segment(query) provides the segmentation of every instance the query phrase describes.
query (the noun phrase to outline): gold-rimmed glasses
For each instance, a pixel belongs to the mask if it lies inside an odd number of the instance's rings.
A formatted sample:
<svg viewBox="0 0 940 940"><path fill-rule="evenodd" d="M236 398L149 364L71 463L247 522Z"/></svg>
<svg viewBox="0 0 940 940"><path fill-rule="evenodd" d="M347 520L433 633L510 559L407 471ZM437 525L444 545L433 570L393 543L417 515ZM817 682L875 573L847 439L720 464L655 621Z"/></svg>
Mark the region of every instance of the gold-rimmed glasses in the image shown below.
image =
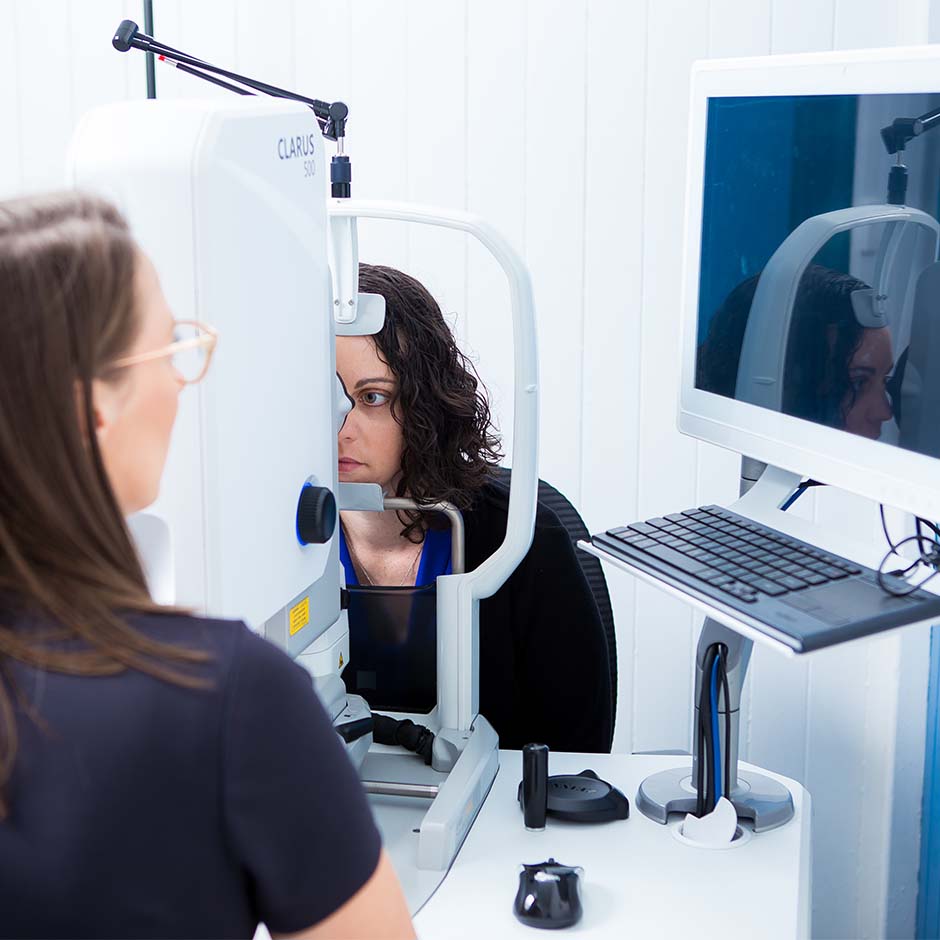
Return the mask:
<svg viewBox="0 0 940 940"><path fill-rule="evenodd" d="M195 320L177 320L174 325L174 342L156 350L124 357L112 363L112 368L121 368L170 357L174 369L178 372L186 384L196 384L205 376L218 340L218 332L212 327Z"/></svg>

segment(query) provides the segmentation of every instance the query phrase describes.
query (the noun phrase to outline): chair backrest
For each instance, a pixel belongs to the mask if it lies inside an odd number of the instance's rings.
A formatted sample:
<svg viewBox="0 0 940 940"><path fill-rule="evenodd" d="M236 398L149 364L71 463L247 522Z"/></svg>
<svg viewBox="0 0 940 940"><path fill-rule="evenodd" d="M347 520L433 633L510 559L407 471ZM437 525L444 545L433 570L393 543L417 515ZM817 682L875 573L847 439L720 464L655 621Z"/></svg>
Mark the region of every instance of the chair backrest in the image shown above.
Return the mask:
<svg viewBox="0 0 940 940"><path fill-rule="evenodd" d="M607 643L613 718L615 723L617 702L617 653L614 617L606 580L601 563L597 558L576 548L575 552L593 594L604 630ZM537 502L555 513L568 532L574 545L580 540L589 540L590 534L581 516L568 499L551 485L539 479ZM505 485L509 485L511 470L507 468L497 468L496 479Z"/></svg>

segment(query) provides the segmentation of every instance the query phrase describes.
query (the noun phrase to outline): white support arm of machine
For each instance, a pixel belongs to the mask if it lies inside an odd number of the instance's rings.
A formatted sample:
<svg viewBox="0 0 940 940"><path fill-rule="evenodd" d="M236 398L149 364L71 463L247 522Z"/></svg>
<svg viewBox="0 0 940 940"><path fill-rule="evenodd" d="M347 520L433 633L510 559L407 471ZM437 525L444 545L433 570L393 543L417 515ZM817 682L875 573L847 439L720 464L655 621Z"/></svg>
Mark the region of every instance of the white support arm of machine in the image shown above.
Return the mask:
<svg viewBox="0 0 940 940"><path fill-rule="evenodd" d="M328 201L328 211L333 219L345 217L380 219L428 224L470 233L494 256L509 281L514 350L514 430L512 454L512 475L506 537L495 553L472 572L439 577L437 586L439 704L441 727L467 732L478 712L479 670L477 616L479 600L495 594L527 553L533 537L538 481L538 379L537 340L533 294L529 273L518 253L494 227L473 214L448 209L395 202L336 199Z"/></svg>

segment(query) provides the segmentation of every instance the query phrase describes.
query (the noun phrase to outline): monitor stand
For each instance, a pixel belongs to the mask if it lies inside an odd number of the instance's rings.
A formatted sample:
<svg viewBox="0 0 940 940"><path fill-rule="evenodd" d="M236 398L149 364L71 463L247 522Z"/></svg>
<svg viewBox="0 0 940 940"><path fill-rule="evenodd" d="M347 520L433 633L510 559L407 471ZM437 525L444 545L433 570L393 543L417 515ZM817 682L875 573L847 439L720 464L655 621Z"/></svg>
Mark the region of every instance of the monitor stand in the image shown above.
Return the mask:
<svg viewBox="0 0 940 940"><path fill-rule="evenodd" d="M795 813L790 791L779 782L763 774L738 769L738 755L741 693L753 645L752 641L708 617L704 623L696 653L696 677L692 728L698 728L698 704L703 675L705 652L713 643L723 643L728 649L728 668L727 673L729 700L724 706L730 709L730 741L726 740L725 711L719 709L719 735L721 756L730 748L730 782L725 782L723 789L735 807L739 818L752 821L755 832L765 831L785 824ZM695 813L697 799L698 735L693 735L693 761L691 767L677 767L651 775L640 784L636 799L636 808L655 821L666 824L670 813ZM782 504L787 494L781 491L780 483L788 477L794 484L800 482L798 477L776 473L775 485L755 486L766 466L748 458L742 458L741 496L753 488L746 501L752 505L757 501L769 503L776 509Z"/></svg>

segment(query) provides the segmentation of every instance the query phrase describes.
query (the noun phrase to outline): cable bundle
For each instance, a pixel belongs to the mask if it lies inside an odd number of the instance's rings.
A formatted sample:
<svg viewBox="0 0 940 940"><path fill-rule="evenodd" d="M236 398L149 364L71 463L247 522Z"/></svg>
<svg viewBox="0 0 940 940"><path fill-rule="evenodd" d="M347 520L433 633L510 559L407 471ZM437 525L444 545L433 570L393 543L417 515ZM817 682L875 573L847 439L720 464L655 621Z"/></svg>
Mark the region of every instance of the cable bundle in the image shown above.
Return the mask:
<svg viewBox="0 0 940 940"><path fill-rule="evenodd" d="M731 778L730 768L731 710L727 671L728 648L724 644L714 643L705 650L698 712L697 745L698 757L696 787L697 793L696 816L700 817L711 812L724 792L724 787ZM724 773L722 776L722 753L719 728L720 701L723 693L724 700L725 746L724 751Z"/></svg>
<svg viewBox="0 0 940 940"><path fill-rule="evenodd" d="M881 524L889 549L883 558L877 572L878 585L886 592L895 596L903 597L913 593L935 577L940 571L940 528L932 522L915 516L916 534L894 543L888 531L885 517L884 506L880 505ZM892 554L899 553L899 549L912 542L916 542L919 555L907 567L886 572L885 567ZM919 582L912 585L903 581L893 583L885 577L900 579L906 578L921 564L934 570ZM923 534L926 527L928 534Z"/></svg>

